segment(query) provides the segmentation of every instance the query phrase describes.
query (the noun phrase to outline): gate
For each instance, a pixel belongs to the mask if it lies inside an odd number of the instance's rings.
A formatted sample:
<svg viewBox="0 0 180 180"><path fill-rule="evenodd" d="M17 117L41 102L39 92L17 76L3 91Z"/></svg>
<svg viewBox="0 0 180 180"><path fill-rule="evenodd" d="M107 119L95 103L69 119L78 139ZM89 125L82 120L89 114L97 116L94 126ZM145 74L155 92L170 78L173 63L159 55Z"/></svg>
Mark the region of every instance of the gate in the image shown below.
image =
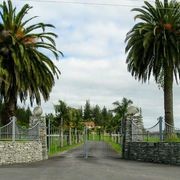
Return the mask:
<svg viewBox="0 0 180 180"><path fill-rule="evenodd" d="M59 152L64 151L70 147L74 147L79 144L83 143L84 139L83 131L79 130L78 130L75 128L68 128L56 127L49 125L47 128L47 141L48 153L49 155L54 154Z"/></svg>
<svg viewBox="0 0 180 180"><path fill-rule="evenodd" d="M67 151L69 152L68 157L71 157L71 154L74 154L73 157L81 157L86 159L89 158L120 158L120 145L122 141L121 135L118 133L106 133L106 132L99 129L91 129L86 127L85 126L83 130L79 130L75 128L54 127L49 124L47 128L47 139L48 151L49 155L67 150L76 147L78 144L78 147L73 150ZM112 149L112 144L116 149L116 150ZM118 151L117 153L116 151L117 149Z"/></svg>
<svg viewBox="0 0 180 180"><path fill-rule="evenodd" d="M119 134L121 133L108 133L100 129L96 129L92 130L85 127L85 133L84 152L84 156L86 159L89 158L120 158L121 156L121 148L122 136Z"/></svg>

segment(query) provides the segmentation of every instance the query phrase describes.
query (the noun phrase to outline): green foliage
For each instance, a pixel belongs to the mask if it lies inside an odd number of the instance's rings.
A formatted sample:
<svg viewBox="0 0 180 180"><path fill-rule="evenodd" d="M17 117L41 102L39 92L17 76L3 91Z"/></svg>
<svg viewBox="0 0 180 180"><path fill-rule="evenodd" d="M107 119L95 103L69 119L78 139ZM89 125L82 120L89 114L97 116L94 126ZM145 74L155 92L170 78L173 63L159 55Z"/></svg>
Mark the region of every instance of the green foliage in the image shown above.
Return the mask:
<svg viewBox="0 0 180 180"><path fill-rule="evenodd" d="M17 119L17 123L22 126L27 127L29 126L29 119L32 114L32 113L29 107L27 109L23 107L17 107L16 112L15 110L15 115ZM1 124L1 121L3 117L2 113L3 114L5 110L4 107L5 109L4 103L0 102L0 123L1 127L3 124Z"/></svg>
<svg viewBox="0 0 180 180"><path fill-rule="evenodd" d="M154 77L157 82L159 75L165 66L173 66L174 70L175 77L178 78L180 68L179 64L180 64L179 58L180 46L179 47L180 39L180 35L179 31L180 27L180 3L176 1L170 1L166 7L164 7L163 3L158 0L155 1L155 7L146 1L145 0L145 5L141 8L134 8L133 11L140 13L134 17L141 20L135 25L128 33L126 37L127 46L126 47L126 52L128 52L127 61L126 61L128 65L128 69L137 79L145 81L149 79L152 73Z"/></svg>
<svg viewBox="0 0 180 180"><path fill-rule="evenodd" d="M80 109L73 108L68 106L64 101L60 100L59 99L59 104L55 105L54 106L55 112L55 116L51 115L47 115L47 118L51 118L51 123L52 121L55 127L60 126L62 125L66 127L76 127L77 129L81 129L83 128L82 121L83 121L82 116L82 110Z"/></svg>
<svg viewBox="0 0 180 180"><path fill-rule="evenodd" d="M123 98L121 102L117 101L112 104L116 107L111 111L114 113L114 116L111 122L112 127L111 130L112 128L111 132L113 129L118 132L120 128L122 120L126 118L125 117L127 112L128 107L133 104L133 101L129 99L125 98Z"/></svg>
<svg viewBox="0 0 180 180"><path fill-rule="evenodd" d="M27 109L19 107L18 107L15 113L15 115L17 119L18 124L22 126L28 127L29 125L29 119L32 114L32 113L29 107Z"/></svg>
<svg viewBox="0 0 180 180"><path fill-rule="evenodd" d="M66 103L61 100L59 100L59 104L55 105L54 104L55 114L56 112L55 121L57 126L60 126L62 121L67 121L69 115L68 112L68 107Z"/></svg>
<svg viewBox="0 0 180 180"><path fill-rule="evenodd" d="M55 38L58 36L49 30L55 27L50 24L41 23L31 24L32 20L37 17L32 17L27 20L27 15L32 7L27 4L25 4L18 12L16 7L13 7L12 1L8 0L7 2L3 1L0 5L0 10L1 14L0 21L0 77L0 95L3 99L7 110L3 113L7 115L6 119L13 115L14 115L18 97L21 101L25 101L29 97L32 105L35 99L37 104L41 104L41 99L42 97L45 101L49 99L49 95L55 82L54 76L59 77L60 72L53 62L49 57L49 53L52 53L57 59L61 52L56 49ZM48 55L47 57L46 52Z"/></svg>
<svg viewBox="0 0 180 180"><path fill-rule="evenodd" d="M164 98L165 120L167 123L173 126L174 122L173 117L173 79L176 79L177 83L179 81L180 73L180 2L173 0L168 1L170 2L163 3L159 0L156 0L154 6L149 3L150 2L144 1L145 5L140 8L135 8L132 10L138 13L135 17L135 19L139 19L138 23L134 25L132 29L128 32L125 40L127 44L125 49L126 53L128 53L126 61L128 67L128 71L137 79L143 82L149 81L151 76L154 76L155 80L159 84L164 87Z"/></svg>
<svg viewBox="0 0 180 180"><path fill-rule="evenodd" d="M120 130L120 126L122 118L125 117L125 113L127 112L127 108L132 104L132 101L126 98L123 98L121 104L118 100L112 104L116 107L112 110L108 110L105 106L101 109L99 105L94 106L96 107L91 107L90 102L86 101L84 112L83 113L82 108L79 109L70 107L64 102L60 100L58 104L54 105L55 113L55 115L50 114L46 115L46 119L51 119L51 123L56 127L61 126L61 122L63 121L63 126L66 127L75 127L80 130L82 130L84 126L84 122L88 121L92 121L94 122L96 127L98 126L99 127L101 131L112 132L116 131L117 132L121 131ZM87 119L84 118L86 117Z"/></svg>
<svg viewBox="0 0 180 180"><path fill-rule="evenodd" d="M92 114L90 102L91 101L87 100L86 101L84 108L84 116L83 117L84 121L88 121L91 120L92 116Z"/></svg>
<svg viewBox="0 0 180 180"><path fill-rule="evenodd" d="M97 126L101 126L102 122L101 121L102 119L101 110L99 106L100 105L96 105L92 110L92 114L93 120Z"/></svg>

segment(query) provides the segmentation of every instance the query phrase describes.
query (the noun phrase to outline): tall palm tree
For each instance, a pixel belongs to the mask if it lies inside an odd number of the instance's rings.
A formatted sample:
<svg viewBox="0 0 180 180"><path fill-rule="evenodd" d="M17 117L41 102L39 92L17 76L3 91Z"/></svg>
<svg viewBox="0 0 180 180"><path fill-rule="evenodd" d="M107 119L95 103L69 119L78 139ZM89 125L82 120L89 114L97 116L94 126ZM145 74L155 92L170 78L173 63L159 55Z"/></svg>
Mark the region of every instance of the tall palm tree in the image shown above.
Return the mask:
<svg viewBox="0 0 180 180"><path fill-rule="evenodd" d="M41 94L45 101L48 100L51 91L54 84L54 75L58 78L60 72L51 60L46 54L48 51L54 55L58 59L60 51L56 50L56 45L54 39L58 36L50 31L45 29L54 28L54 26L50 24L39 23L35 24L29 24L35 17L28 18L27 20L26 16L31 8L28 4L25 4L17 13L17 9L13 5L11 0L6 1L8 2L3 1L3 2L0 6L0 66L4 71L7 74L3 76L0 72L0 95L3 99L5 104L6 110L4 113L5 117L4 116L5 124L9 117L14 115L16 107L18 96L21 101L25 101L29 96L32 105L35 99L37 104L41 104Z"/></svg>
<svg viewBox="0 0 180 180"><path fill-rule="evenodd" d="M127 59L128 69L135 78L144 82L150 79L151 75L155 76L156 83L159 76L163 72L164 82L164 102L165 118L165 122L174 127L173 112L173 78L175 77L176 81L178 81L180 74L180 3L175 0L171 0L170 2L165 1L163 4L160 0L155 0L155 7L146 1L144 3L146 4L141 8L135 8L132 10L140 13L134 17L140 20L128 33L126 37L127 46L125 51L128 53Z"/></svg>

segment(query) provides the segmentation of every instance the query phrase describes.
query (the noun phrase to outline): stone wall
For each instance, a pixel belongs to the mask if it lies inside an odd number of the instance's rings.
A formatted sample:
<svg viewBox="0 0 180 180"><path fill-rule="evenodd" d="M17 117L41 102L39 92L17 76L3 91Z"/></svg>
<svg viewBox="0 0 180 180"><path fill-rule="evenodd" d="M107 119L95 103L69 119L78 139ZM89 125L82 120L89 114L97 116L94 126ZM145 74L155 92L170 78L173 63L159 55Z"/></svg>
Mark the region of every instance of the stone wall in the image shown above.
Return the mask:
<svg viewBox="0 0 180 180"><path fill-rule="evenodd" d="M13 142L7 142L0 141L0 165L6 164L23 163L33 162L43 160L42 146L41 142L36 141L24 142L17 142L19 141Z"/></svg>
<svg viewBox="0 0 180 180"><path fill-rule="evenodd" d="M125 152L124 157L125 159L134 160L145 161L149 162L162 163L169 164L180 165L180 143L171 143L161 142L157 143L139 142L127 142L125 146Z"/></svg>

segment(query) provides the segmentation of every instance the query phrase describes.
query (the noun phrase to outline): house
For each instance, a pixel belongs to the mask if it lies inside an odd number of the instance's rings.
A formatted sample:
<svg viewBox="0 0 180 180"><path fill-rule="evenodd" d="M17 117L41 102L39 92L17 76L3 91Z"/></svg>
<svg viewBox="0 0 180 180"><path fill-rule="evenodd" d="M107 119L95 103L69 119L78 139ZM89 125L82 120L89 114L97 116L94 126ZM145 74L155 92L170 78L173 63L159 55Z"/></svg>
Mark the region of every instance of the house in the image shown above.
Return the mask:
<svg viewBox="0 0 180 180"><path fill-rule="evenodd" d="M91 129L96 127L94 122L92 121L86 121L88 122L84 122L84 124L87 128Z"/></svg>

